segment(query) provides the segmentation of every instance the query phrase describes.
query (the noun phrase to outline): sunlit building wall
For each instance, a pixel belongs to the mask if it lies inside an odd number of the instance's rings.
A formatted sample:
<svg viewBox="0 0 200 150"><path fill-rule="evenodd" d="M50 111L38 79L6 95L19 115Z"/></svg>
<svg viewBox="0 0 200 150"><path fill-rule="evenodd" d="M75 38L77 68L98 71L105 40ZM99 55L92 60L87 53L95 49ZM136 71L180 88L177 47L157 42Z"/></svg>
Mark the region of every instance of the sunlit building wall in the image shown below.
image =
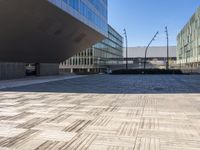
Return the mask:
<svg viewBox="0 0 200 150"><path fill-rule="evenodd" d="M177 63L181 65L185 65L186 66L191 65L195 67L198 67L200 63L200 6L195 13L177 36Z"/></svg>

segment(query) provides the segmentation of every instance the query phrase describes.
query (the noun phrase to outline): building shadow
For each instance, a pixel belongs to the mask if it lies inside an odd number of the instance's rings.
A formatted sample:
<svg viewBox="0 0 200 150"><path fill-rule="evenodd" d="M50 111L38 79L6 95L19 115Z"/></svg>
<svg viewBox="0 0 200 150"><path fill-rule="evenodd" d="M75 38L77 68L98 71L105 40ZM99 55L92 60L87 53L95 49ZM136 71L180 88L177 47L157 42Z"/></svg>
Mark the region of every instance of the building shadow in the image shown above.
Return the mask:
<svg viewBox="0 0 200 150"><path fill-rule="evenodd" d="M58 81L52 82L25 86L0 90L5 92L41 92L62 93L75 93L98 94L169 94L196 93L200 93L200 75L121 75L123 76L115 75L92 75L94 76L89 76L78 78L67 80Z"/></svg>

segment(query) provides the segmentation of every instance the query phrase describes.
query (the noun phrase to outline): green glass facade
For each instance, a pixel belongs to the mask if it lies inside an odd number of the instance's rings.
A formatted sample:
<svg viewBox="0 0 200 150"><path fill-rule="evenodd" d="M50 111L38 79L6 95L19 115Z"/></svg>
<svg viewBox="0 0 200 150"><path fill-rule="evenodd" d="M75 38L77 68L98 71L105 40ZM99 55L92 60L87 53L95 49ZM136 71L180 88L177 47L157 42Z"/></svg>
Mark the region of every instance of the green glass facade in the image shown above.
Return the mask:
<svg viewBox="0 0 200 150"><path fill-rule="evenodd" d="M196 12L191 18L190 20L184 27L178 35L177 38L177 63L180 64L186 65L189 64L194 64L198 66L198 65L200 62L200 8L198 8Z"/></svg>

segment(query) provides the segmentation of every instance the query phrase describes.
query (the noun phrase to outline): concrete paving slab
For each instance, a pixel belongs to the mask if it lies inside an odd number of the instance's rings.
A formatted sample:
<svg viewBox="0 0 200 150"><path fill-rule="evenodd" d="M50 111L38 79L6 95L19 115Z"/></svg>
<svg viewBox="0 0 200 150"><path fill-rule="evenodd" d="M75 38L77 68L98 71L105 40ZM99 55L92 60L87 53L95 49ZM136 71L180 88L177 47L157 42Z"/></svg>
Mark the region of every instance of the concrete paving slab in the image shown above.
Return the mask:
<svg viewBox="0 0 200 150"><path fill-rule="evenodd" d="M101 76L89 76L67 80L56 81L0 90L0 149L9 150L7 149L46 150L117 150L121 149L126 150L200 150L200 108L200 76L109 76L105 75ZM159 85L163 90L154 90ZM77 92L73 91L78 87ZM84 85L83 83L89 83Z"/></svg>

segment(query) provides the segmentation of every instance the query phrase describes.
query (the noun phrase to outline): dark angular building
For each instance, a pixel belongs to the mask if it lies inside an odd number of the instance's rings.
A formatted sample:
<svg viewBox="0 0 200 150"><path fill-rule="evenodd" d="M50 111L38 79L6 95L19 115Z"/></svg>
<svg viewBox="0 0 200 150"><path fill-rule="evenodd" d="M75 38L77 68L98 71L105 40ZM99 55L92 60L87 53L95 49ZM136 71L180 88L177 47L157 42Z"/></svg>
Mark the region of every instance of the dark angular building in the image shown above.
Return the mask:
<svg viewBox="0 0 200 150"><path fill-rule="evenodd" d="M58 69L59 63L74 55L82 50L90 47L107 36L108 31L107 20L107 0L16 0L1 0L0 3L0 60L0 79L6 77L5 74L13 73L9 78L24 76L25 72L25 64L35 64L35 69L38 75L48 75L57 73ZM12 70L16 70L16 77L15 75L15 71ZM19 73L18 70L22 70Z"/></svg>

